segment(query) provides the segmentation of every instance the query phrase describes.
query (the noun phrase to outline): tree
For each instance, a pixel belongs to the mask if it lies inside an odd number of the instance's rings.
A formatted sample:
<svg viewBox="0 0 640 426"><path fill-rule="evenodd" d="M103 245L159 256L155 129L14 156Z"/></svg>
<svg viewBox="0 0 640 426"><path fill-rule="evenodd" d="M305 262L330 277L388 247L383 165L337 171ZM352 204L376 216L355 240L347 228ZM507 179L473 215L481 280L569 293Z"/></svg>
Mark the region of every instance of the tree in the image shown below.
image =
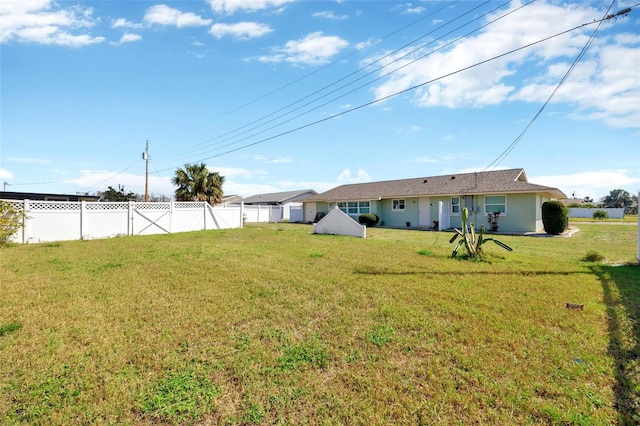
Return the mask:
<svg viewBox="0 0 640 426"><path fill-rule="evenodd" d="M113 187L109 186L107 191L103 192L102 197L104 201L112 202L133 201L137 201L137 195L131 192L125 194L123 186L119 186L119 190L115 190Z"/></svg>
<svg viewBox="0 0 640 426"><path fill-rule="evenodd" d="M609 195L602 198L601 201L604 207L609 208L625 208L631 206L633 202L633 200L629 192L625 190L621 189L615 189L611 191Z"/></svg>
<svg viewBox="0 0 640 426"><path fill-rule="evenodd" d="M189 164L185 165L184 169L180 168L177 169L171 182L178 187L175 192L176 201L205 201L212 205L222 202L223 192L222 188L224 181L224 177L217 172L210 172L204 163L198 164Z"/></svg>

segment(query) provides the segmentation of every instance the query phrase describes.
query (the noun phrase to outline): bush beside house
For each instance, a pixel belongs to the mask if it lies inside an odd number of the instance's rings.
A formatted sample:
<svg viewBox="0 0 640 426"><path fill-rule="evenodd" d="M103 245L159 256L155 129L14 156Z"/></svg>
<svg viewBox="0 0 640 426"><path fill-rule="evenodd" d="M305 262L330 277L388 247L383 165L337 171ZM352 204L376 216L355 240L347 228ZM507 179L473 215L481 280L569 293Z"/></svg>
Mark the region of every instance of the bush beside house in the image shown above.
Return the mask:
<svg viewBox="0 0 640 426"><path fill-rule="evenodd" d="M549 234L556 235L562 234L568 228L568 209L561 201L547 201L542 204L542 219L545 232Z"/></svg>
<svg viewBox="0 0 640 426"><path fill-rule="evenodd" d="M379 218L376 214L370 213L364 213L359 216L358 221L361 224L371 227L376 226L379 222Z"/></svg>

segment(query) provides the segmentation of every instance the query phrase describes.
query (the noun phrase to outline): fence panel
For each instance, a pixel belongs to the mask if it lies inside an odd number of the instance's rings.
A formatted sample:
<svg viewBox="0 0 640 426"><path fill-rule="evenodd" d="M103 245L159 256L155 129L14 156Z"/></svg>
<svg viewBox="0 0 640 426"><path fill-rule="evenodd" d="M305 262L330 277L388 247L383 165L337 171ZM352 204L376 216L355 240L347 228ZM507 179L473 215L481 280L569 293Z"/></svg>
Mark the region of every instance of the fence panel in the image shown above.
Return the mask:
<svg viewBox="0 0 640 426"><path fill-rule="evenodd" d="M280 206L260 205L244 205L244 214L247 222L252 222L256 223L265 222L280 222L282 218L282 209Z"/></svg>
<svg viewBox="0 0 640 426"><path fill-rule="evenodd" d="M209 204L202 202L175 202L173 213L174 214L172 226L173 226L172 232L184 232L196 230L202 230L207 229L205 226L205 207Z"/></svg>
<svg viewBox="0 0 640 426"><path fill-rule="evenodd" d="M30 201L25 203L25 214L28 218L25 222L24 239L26 243L33 243L51 241L58 241L71 239L76 240L82 238L81 229L82 220L81 215L81 202L45 201Z"/></svg>
<svg viewBox="0 0 640 426"><path fill-rule="evenodd" d="M118 235L128 235L129 223L129 203L125 202L104 202L96 203L92 202L83 204L84 208L82 239L114 237Z"/></svg>
<svg viewBox="0 0 640 426"><path fill-rule="evenodd" d="M205 217L205 229L228 229L237 227L237 223L242 223L243 219L243 209L235 207L230 208L226 207L212 207L207 204L207 211Z"/></svg>

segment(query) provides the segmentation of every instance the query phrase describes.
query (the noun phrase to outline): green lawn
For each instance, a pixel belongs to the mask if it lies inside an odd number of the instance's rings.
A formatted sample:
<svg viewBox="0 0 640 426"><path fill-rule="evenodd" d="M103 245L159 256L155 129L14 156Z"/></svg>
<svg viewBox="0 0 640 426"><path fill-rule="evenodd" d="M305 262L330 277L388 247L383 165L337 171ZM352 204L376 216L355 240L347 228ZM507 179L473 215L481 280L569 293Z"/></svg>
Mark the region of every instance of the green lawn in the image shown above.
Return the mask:
<svg viewBox="0 0 640 426"><path fill-rule="evenodd" d="M312 234L309 225L279 224L251 225L242 229L5 247L0 250L0 418L3 424L334 424L357 425L415 424L638 424L640 418L640 268L636 264L637 226L580 224L581 231L570 238L499 237L515 250L509 253L492 244L486 246L487 258L481 262L451 258L450 233L369 228L367 239ZM590 251L605 258L599 264L583 260ZM565 303L584 304L584 310L566 308Z"/></svg>

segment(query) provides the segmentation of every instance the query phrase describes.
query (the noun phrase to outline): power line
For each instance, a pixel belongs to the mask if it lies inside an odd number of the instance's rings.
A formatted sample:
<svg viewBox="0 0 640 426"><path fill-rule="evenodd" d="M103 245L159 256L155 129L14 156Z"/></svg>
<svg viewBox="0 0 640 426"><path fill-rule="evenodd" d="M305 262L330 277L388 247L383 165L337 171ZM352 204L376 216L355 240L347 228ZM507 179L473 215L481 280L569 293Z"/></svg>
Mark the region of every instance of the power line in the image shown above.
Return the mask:
<svg viewBox="0 0 640 426"><path fill-rule="evenodd" d="M258 124L266 119L286 110L299 103L353 76L416 42L454 22L464 16L489 3L491 0L486 0L485 2L460 15L454 19L398 48L380 58L368 64L325 86L299 98L295 101L261 117L239 127L195 145L193 149L186 152L193 152L197 151L197 147L206 146L215 146L242 135L273 122L335 92L356 82L364 77L361 77L335 90L286 113L281 114L269 121ZM425 16L390 33L377 42L368 44L354 52L339 59L324 67L316 71L320 71L372 46L389 37L439 12L455 4L460 0L456 0ZM430 43L424 45L417 49L423 48L432 43L440 39L445 36L441 36ZM295 81L298 81L309 76L314 73L310 73ZM378 70L387 66L396 61L393 61L377 69ZM240 142L247 139L244 138L234 143ZM365 77L373 72L366 73ZM241 132L240 131L249 127L250 128ZM281 89L276 89L273 94ZM475 20L479 19L487 14L485 14ZM218 140L212 144L208 143ZM508 4L510 0L503 4Z"/></svg>
<svg viewBox="0 0 640 426"><path fill-rule="evenodd" d="M462 25L432 41L416 48L380 67L368 72L362 76L323 95L308 102L288 112L264 123L248 130L253 130L290 114L312 104L353 84L407 57L452 33L498 9L510 2L506 2L486 13ZM279 112L304 100L352 76L376 63L382 62L386 58L390 57L434 32L444 27L479 8L480 6L476 7L457 17L453 20L428 33L424 34L399 48L383 56L340 79L281 109L275 112ZM330 100L329 102L335 101L389 75L404 67L400 67L384 75L339 96ZM327 105L328 103L323 104L278 124L277 127L316 110L320 107ZM263 131L258 133L255 133L249 137L252 137L265 132ZM440 50L440 48L430 52L431 53ZM482 6L490 2L487 0ZM266 131L273 129L273 127L265 130ZM239 142L246 139L241 139Z"/></svg>
<svg viewBox="0 0 640 426"><path fill-rule="evenodd" d="M586 26L601 22L609 18L605 18L582 24L572 28L555 34L495 56L441 76L410 87L408 88L344 111L328 117L311 122L289 130L224 152L195 161L202 162L209 159L218 157L272 140L327 121L387 100L397 96L417 89L433 83L440 80L460 73L487 63L544 42L554 38L571 32ZM169 170L169 168L159 170L162 171Z"/></svg>
<svg viewBox="0 0 640 426"><path fill-rule="evenodd" d="M483 170L485 171L495 165L496 166L502 162L522 139L529 129L538 118L554 96L567 79L578 63L583 57L588 49L591 45L603 22L612 18L628 13L631 9L629 8L619 12L614 15L609 15L609 12L613 6L615 0L613 0L605 13L603 19L598 22L598 26L594 30L588 40L562 78L556 86L550 95L522 131L508 147L494 160Z"/></svg>
<svg viewBox="0 0 640 426"><path fill-rule="evenodd" d="M455 43L461 39L468 36L493 23L509 15L530 4L536 0L533 0L495 19L441 46L436 49L414 59L403 65L377 77L347 92L342 94L293 117L268 128L231 143L222 146L222 148L230 146L259 135L275 128L279 127L344 97L361 89L367 87L371 84L384 78L418 61ZM388 64L370 72L346 85L343 86L303 105L307 106L317 101L366 77L385 68L390 65L412 55L426 46L421 46L395 59ZM504 3L481 16L465 24L460 26L437 39L434 42L452 33L498 9L508 3ZM289 113L303 108L299 107ZM275 119L268 121L270 122L275 121Z"/></svg>
<svg viewBox="0 0 640 426"><path fill-rule="evenodd" d="M511 1L508 1L436 38L428 43L421 45L399 57L325 94L309 101L298 107L260 124L258 123L303 101L351 77L373 65L379 63L437 31L442 29L491 2L487 1L461 14L437 28L426 33L349 74L273 112L218 137L222 139L208 146L213 147L274 122L306 107L363 79L368 76L381 70L419 51L453 33L499 9ZM204 152L209 152L236 144L281 126L314 111L319 108L350 94L403 68L401 67L368 82L329 101L270 127L244 137L238 140ZM467 36L516 11L536 1L531 1L498 18L467 33L429 53L430 54L442 49L462 38ZM213 138L195 146L202 146L208 142L214 141L218 138ZM428 56L424 54L421 58ZM228 136L235 133L235 136ZM239 133L243 129L247 129Z"/></svg>
<svg viewBox="0 0 640 426"><path fill-rule="evenodd" d="M214 120L229 115L283 90L318 73L378 44L404 30L419 23L445 9L450 8L461 0L455 0L438 9L431 13L421 17L385 35L375 42L368 43L348 54L343 56L300 77L265 94L220 115L214 118ZM302 98L263 117L244 125L239 128L220 135L217 137L223 137L242 129L271 116L299 102L307 97L319 92L356 73L361 69L359 69L343 78L322 88L315 92ZM205 144L216 139L214 138L197 145Z"/></svg>
<svg viewBox="0 0 640 426"><path fill-rule="evenodd" d="M137 161L113 175L97 183L90 186L88 187L91 188L95 187L105 182L114 178L128 170L135 165L139 163L139 160L137 160Z"/></svg>

